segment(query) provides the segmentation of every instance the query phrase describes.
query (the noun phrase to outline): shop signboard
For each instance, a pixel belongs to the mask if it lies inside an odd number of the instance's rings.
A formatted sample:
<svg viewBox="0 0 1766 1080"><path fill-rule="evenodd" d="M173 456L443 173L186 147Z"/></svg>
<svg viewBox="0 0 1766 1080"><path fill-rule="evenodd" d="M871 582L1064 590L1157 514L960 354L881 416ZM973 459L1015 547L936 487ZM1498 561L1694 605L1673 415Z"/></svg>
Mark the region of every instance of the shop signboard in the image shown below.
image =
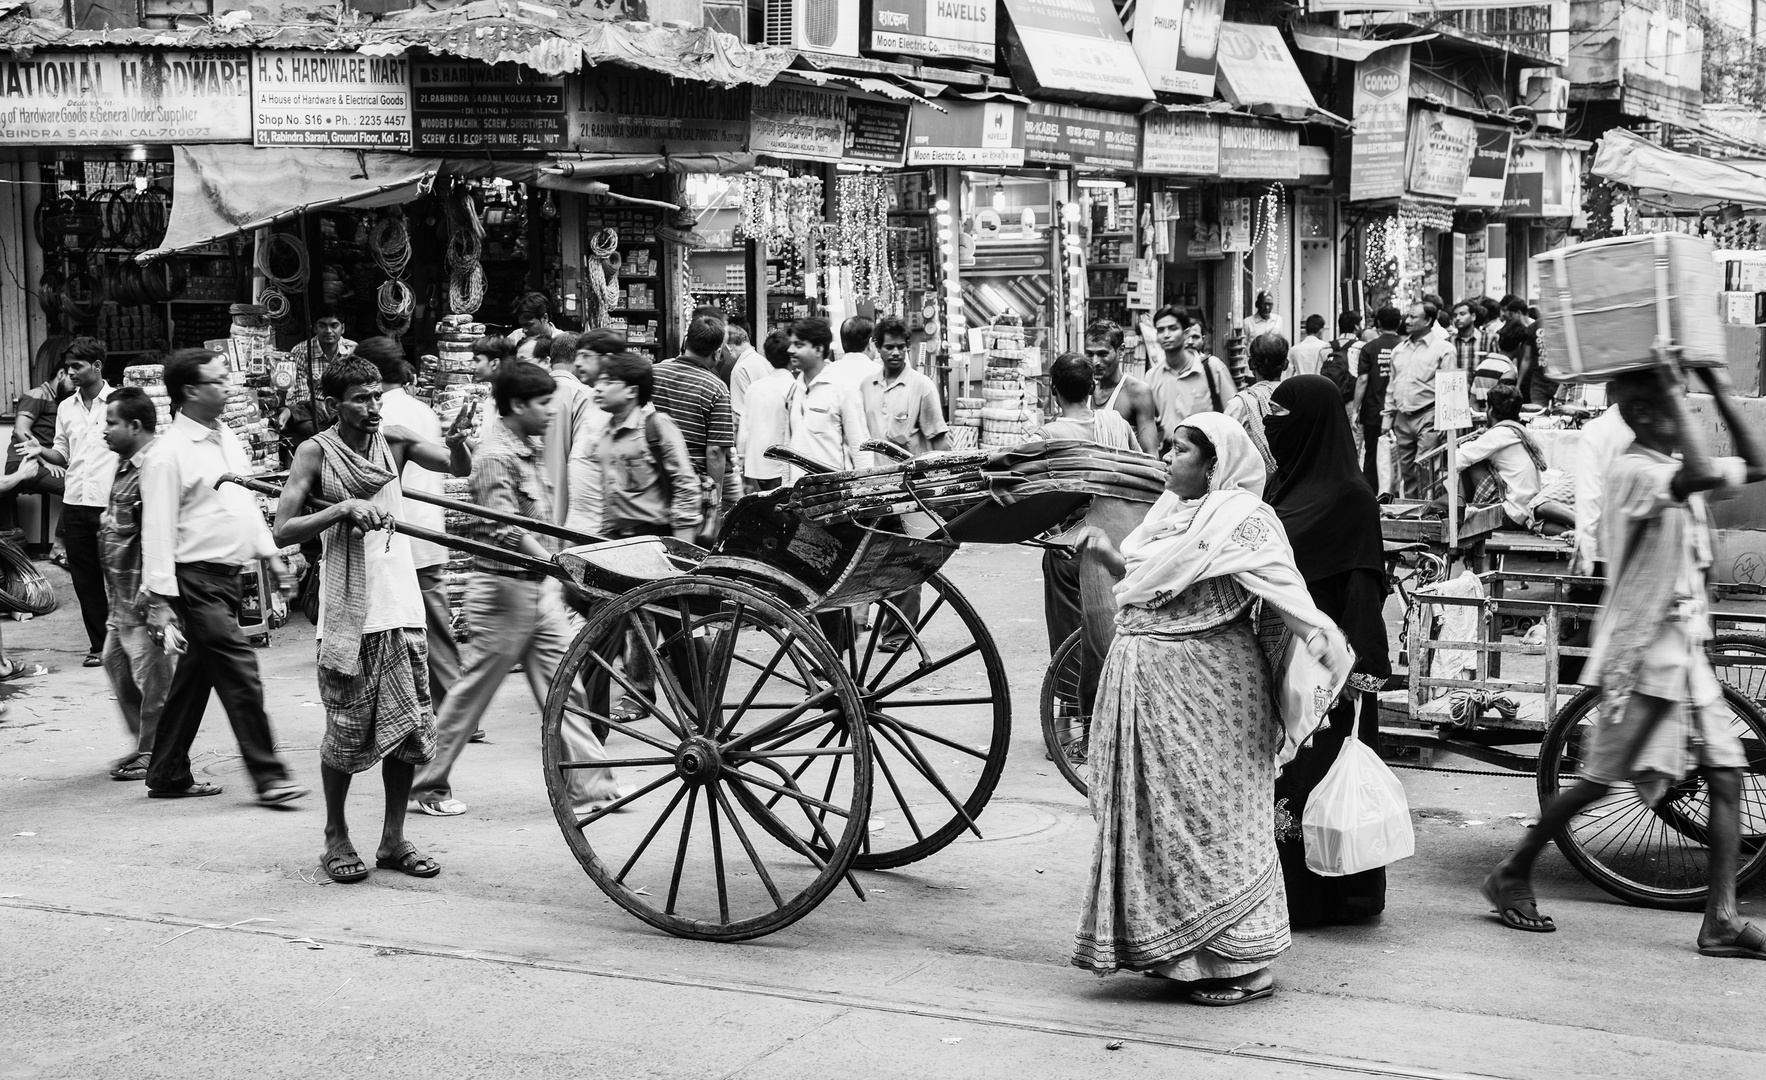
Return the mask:
<svg viewBox="0 0 1766 1080"><path fill-rule="evenodd" d="M779 158L901 166L904 158L910 108L906 103L860 97L838 89L783 83L776 83L754 89L749 144L751 152Z"/></svg>
<svg viewBox="0 0 1766 1080"><path fill-rule="evenodd" d="M1458 199L1464 191L1478 140L1474 122L1468 119L1427 109L1418 109L1413 112L1411 122L1409 188L1413 193Z"/></svg>
<svg viewBox="0 0 1766 1080"><path fill-rule="evenodd" d="M569 78L567 86L570 146L589 152L653 155L676 155L745 152L752 98L749 86L727 88L709 83L668 77L603 65Z"/></svg>
<svg viewBox="0 0 1766 1080"><path fill-rule="evenodd" d="M410 61L403 57L366 56L359 53L306 50L275 51L261 50L253 53L251 87L254 145L399 150L412 149Z"/></svg>
<svg viewBox="0 0 1766 1080"><path fill-rule="evenodd" d="M1031 162L1132 171L1136 165L1139 140L1139 123L1134 115L1033 101L1027 109L1025 123L1025 159Z"/></svg>
<svg viewBox="0 0 1766 1080"><path fill-rule="evenodd" d="M1224 0L1138 0L1133 6L1132 24L1127 29L1137 56L1154 92L1207 97L1214 96Z"/></svg>
<svg viewBox="0 0 1766 1080"><path fill-rule="evenodd" d="M1463 190L1458 200L1459 205L1497 208L1502 203L1508 172L1513 129L1499 125L1475 124L1477 143Z"/></svg>
<svg viewBox="0 0 1766 1080"><path fill-rule="evenodd" d="M84 52L74 53L37 52L26 58L0 59L0 145L99 145L200 142L250 142L251 136L250 58L246 52L193 52L176 51Z"/></svg>
<svg viewBox="0 0 1766 1080"><path fill-rule="evenodd" d="M1227 118L1220 125L1220 176L1225 179L1283 180L1294 181L1299 179L1299 129L1290 125L1237 118Z"/></svg>
<svg viewBox="0 0 1766 1080"><path fill-rule="evenodd" d="M1352 93L1353 133L1350 146L1349 199L1355 201L1395 198L1404 194L1410 71L1410 45L1401 45L1379 50L1355 65Z"/></svg>
<svg viewBox="0 0 1766 1080"><path fill-rule="evenodd" d="M972 60L991 65L996 61L995 41L998 18L998 0L874 0L870 26L870 51L926 57Z"/></svg>
<svg viewBox="0 0 1766 1080"><path fill-rule="evenodd" d="M1522 145L1515 149L1501 208L1513 217L1571 217L1580 211L1580 151L1565 148Z"/></svg>
<svg viewBox="0 0 1766 1080"><path fill-rule="evenodd" d="M968 166L1015 167L1024 165L1024 106L1006 100L970 101L951 100L944 103L944 113L921 103L913 107L906 164L910 166Z"/></svg>
<svg viewBox="0 0 1766 1080"><path fill-rule="evenodd" d="M1224 22L1220 30L1219 61L1219 83L1223 98L1235 105L1298 120L1307 118L1317 109L1311 90L1298 68L1279 29L1270 25Z"/></svg>
<svg viewBox="0 0 1766 1080"><path fill-rule="evenodd" d="M1252 201L1249 197L1233 197L1221 199L1221 248L1224 252L1247 251L1252 248L1253 236Z"/></svg>
<svg viewBox="0 0 1766 1080"><path fill-rule="evenodd" d="M1220 175L1221 142L1220 121L1216 118L1196 113L1173 113L1157 110L1143 115L1142 148L1140 171L1156 174L1216 177Z"/></svg>
<svg viewBox="0 0 1766 1080"><path fill-rule="evenodd" d="M1020 84L1030 92L1150 101L1154 94L1124 30L1112 0L1005 0L1011 23L1007 60Z"/></svg>
<svg viewBox="0 0 1766 1080"><path fill-rule="evenodd" d="M565 80L561 77L547 77L513 62L493 65L474 61L414 61L411 67L414 149L419 152L440 151L554 151L566 147Z"/></svg>

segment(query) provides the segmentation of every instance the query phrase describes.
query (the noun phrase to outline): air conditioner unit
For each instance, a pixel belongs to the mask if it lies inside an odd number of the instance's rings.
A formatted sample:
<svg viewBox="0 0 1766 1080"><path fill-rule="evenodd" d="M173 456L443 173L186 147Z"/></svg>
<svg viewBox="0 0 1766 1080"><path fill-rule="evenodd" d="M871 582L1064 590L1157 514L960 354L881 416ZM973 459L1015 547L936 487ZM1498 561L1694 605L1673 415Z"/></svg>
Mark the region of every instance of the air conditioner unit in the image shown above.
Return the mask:
<svg viewBox="0 0 1766 1080"><path fill-rule="evenodd" d="M1558 74L1556 68L1524 68L1519 73L1520 102L1534 110L1540 128L1562 131L1567 123L1570 83Z"/></svg>
<svg viewBox="0 0 1766 1080"><path fill-rule="evenodd" d="M808 52L857 56L859 51L859 0L765 0L765 35L767 44Z"/></svg>

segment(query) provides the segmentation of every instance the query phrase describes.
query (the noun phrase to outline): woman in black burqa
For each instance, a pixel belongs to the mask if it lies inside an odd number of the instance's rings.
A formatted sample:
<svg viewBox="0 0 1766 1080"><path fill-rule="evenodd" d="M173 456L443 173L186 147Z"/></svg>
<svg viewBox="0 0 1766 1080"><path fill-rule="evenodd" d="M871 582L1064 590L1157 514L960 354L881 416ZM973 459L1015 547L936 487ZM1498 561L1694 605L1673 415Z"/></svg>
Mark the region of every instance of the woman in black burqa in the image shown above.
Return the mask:
<svg viewBox="0 0 1766 1080"><path fill-rule="evenodd" d="M1327 722L1276 780L1276 827L1292 926L1320 925L1358 920L1381 914L1385 901L1385 869L1381 868L1343 877L1322 877L1307 869L1300 826L1307 800L1334 761L1360 713L1359 737L1378 749L1378 692L1391 670L1383 608L1387 590L1378 504L1361 471L1338 387L1322 376L1305 375L1284 380L1271 397L1275 407L1265 425L1277 469L1266 498L1283 522L1300 571L1315 603L1340 626L1358 657L1347 689L1329 714Z"/></svg>

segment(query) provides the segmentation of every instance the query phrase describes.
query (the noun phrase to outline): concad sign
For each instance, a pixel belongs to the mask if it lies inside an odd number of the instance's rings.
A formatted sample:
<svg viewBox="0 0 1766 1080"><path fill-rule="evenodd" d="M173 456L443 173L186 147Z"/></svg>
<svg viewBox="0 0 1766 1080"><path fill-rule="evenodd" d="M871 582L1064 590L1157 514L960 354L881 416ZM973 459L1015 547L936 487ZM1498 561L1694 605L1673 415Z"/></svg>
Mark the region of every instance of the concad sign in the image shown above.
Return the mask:
<svg viewBox="0 0 1766 1080"><path fill-rule="evenodd" d="M1380 64L1362 71L1359 76L1360 89L1376 98L1384 98L1403 88L1405 81L1403 73L1390 64Z"/></svg>

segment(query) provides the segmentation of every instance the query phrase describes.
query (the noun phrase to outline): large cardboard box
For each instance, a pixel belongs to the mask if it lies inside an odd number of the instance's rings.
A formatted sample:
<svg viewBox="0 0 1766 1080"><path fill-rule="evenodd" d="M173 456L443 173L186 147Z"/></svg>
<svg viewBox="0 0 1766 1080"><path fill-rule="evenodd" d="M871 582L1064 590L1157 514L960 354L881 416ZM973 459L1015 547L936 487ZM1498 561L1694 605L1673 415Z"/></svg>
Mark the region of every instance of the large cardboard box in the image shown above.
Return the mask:
<svg viewBox="0 0 1766 1080"><path fill-rule="evenodd" d="M1570 246L1533 257L1540 284L1539 348L1547 375L1560 381L1601 381L1628 371L1645 369L1652 363L1651 346L1659 336L1679 346L1686 365L1718 366L1725 363L1726 336L1716 305L1723 281L1708 241L1680 233L1660 233L1643 236L1619 237Z"/></svg>
<svg viewBox="0 0 1766 1080"><path fill-rule="evenodd" d="M1749 325L1729 325L1724 327L1727 343L1728 365L1735 392L1743 397L1760 397L1766 390L1766 382L1763 378L1762 361L1766 353L1765 344L1766 328Z"/></svg>

